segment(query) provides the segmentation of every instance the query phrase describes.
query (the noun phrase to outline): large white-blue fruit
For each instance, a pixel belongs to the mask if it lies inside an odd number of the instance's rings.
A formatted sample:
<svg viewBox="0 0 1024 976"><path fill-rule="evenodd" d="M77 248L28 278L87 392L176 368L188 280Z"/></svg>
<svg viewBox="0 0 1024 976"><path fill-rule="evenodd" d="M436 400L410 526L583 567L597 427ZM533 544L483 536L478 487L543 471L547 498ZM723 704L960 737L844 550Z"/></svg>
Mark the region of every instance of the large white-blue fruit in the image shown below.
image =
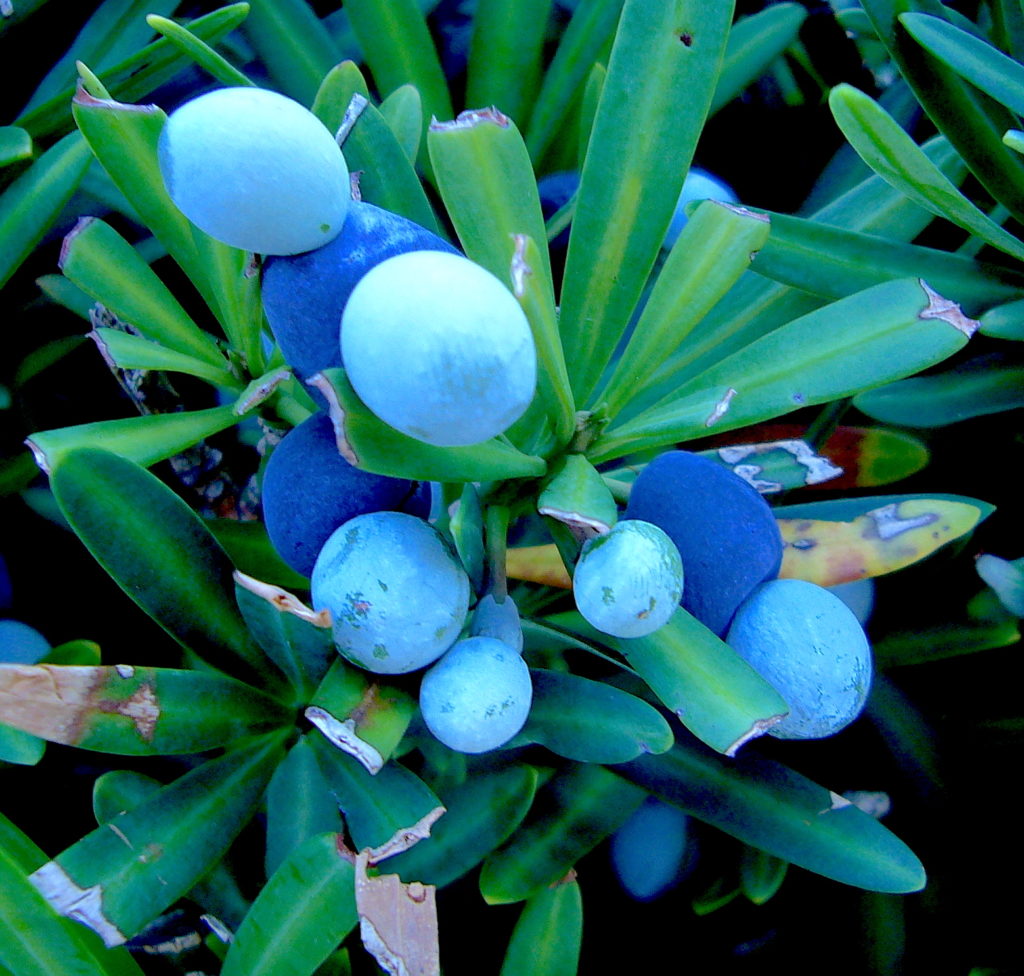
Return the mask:
<svg viewBox="0 0 1024 976"><path fill-rule="evenodd" d="M637 519L628 519L616 523L611 530L588 541L583 548L573 576L573 590L577 608L589 623L602 632L621 638L635 638L650 634L668 622L679 603L684 586L684 570L679 551L669 536L656 525Z"/></svg>
<svg viewBox="0 0 1024 976"><path fill-rule="evenodd" d="M528 320L513 295L498 278L463 256L435 251L411 251L388 259L369 270L351 293L340 323L342 360L353 388L369 409L389 425L418 440L438 446L454 446L478 443L500 434L521 416L533 398L536 382L536 352Z"/></svg>
<svg viewBox="0 0 1024 976"><path fill-rule="evenodd" d="M372 672L391 674L404 673L421 668L439 658L457 639L467 615L470 595L470 583L453 550L433 527L416 517L400 512L383 511L358 516L341 525L328 539L316 560L311 579L312 600L315 610L327 609L331 614L334 640L341 655Z"/></svg>
<svg viewBox="0 0 1024 976"><path fill-rule="evenodd" d="M343 154L329 130L305 107L281 94L250 86L214 90L182 105L170 115L159 141L159 165L168 191L176 206L195 224L212 237L235 247L263 254L291 255L326 245L341 231L351 198L349 175Z"/></svg>
<svg viewBox="0 0 1024 976"><path fill-rule="evenodd" d="M451 749L467 753L480 753L497 748L517 734L526 722L532 701L532 684L528 667L520 654L503 642L492 638L479 636L460 640L425 674L421 685L419 702L422 718L432 734Z"/></svg>
<svg viewBox="0 0 1024 976"><path fill-rule="evenodd" d="M725 641L780 693L790 707L790 715L769 730L770 735L786 739L822 738L836 733L856 718L867 700L872 674L872 660L869 642L855 615L839 597L817 585L800 580L780 579L761 584L738 608Z"/></svg>

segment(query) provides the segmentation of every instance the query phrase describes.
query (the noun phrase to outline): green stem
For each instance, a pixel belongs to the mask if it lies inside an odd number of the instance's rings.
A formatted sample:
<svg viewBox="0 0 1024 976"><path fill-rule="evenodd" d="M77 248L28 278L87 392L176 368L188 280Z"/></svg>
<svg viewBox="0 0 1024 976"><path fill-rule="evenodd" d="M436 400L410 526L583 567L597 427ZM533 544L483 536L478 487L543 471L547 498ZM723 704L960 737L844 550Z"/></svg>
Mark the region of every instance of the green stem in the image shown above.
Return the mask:
<svg viewBox="0 0 1024 976"><path fill-rule="evenodd" d="M485 511L485 545L489 578L488 589L498 603L503 603L508 594L506 570L507 535L510 517L509 506L493 504L488 506Z"/></svg>

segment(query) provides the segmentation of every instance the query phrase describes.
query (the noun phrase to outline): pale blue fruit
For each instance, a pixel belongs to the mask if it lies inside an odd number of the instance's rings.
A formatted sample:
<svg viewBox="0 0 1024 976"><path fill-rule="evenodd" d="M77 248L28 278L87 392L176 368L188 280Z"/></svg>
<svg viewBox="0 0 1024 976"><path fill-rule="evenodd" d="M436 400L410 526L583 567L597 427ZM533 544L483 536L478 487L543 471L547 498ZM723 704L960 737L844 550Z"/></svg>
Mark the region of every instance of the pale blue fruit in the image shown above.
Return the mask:
<svg viewBox="0 0 1024 976"><path fill-rule="evenodd" d="M28 624L12 619L2 619L0 623L0 663L35 664L49 653L51 646L48 640L40 633Z"/></svg>
<svg viewBox="0 0 1024 976"><path fill-rule="evenodd" d="M647 901L656 898L674 885L684 872L688 843L688 817L681 809L649 796L613 836L610 850L613 867L620 882L628 894L636 900Z"/></svg>
<svg viewBox="0 0 1024 976"><path fill-rule="evenodd" d="M421 686L419 703L423 720L432 734L450 749L466 753L482 753L499 747L516 735L526 722L532 701L532 683L527 665L519 654L503 642L492 638L479 636L460 640L425 674Z"/></svg>
<svg viewBox="0 0 1024 976"><path fill-rule="evenodd" d="M341 354L351 384L366 406L387 424L416 439L437 446L471 445L497 436L522 415L533 398L536 382L536 353L529 322L514 296L497 277L462 256L436 251L411 251L388 259L369 270L352 291L341 321Z"/></svg>
<svg viewBox="0 0 1024 976"><path fill-rule="evenodd" d="M184 215L209 235L231 246L262 254L289 255L311 250L327 244L341 231L352 196L346 161L331 132L305 106L276 92L250 87L216 89L186 103L172 113L159 139L159 165L169 195Z"/></svg>
<svg viewBox="0 0 1024 976"><path fill-rule="evenodd" d="M822 738L838 732L857 717L867 700L872 674L871 647L857 618L841 599L822 587L801 580L779 579L759 585L737 611L725 641L777 690L789 705L790 715L769 730L771 735L786 739Z"/></svg>
<svg viewBox="0 0 1024 976"><path fill-rule="evenodd" d="M573 590L577 608L588 622L603 633L622 638L642 637L653 632L668 622L680 601L684 584L684 568L678 549L667 534L657 526L640 519L618 521L610 531L591 539L584 546L573 575Z"/></svg>
<svg viewBox="0 0 1024 976"><path fill-rule="evenodd" d="M317 558L311 578L312 603L317 610L327 609L331 614L334 639L340 653L354 663L372 672L388 674L406 673L423 667L440 657L457 639L467 615L470 595L470 583L453 550L431 525L406 513L385 511L363 514L346 522L330 536Z"/></svg>

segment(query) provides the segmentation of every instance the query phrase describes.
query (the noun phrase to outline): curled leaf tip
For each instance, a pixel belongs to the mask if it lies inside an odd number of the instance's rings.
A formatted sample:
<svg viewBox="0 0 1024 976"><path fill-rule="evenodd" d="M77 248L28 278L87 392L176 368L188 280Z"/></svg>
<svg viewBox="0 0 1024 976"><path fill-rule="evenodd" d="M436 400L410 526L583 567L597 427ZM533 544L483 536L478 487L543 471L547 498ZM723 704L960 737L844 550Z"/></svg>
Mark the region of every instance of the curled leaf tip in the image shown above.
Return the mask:
<svg viewBox="0 0 1024 976"><path fill-rule="evenodd" d="M328 379L321 373L316 373L308 379L307 383L320 391L328 403L328 413L335 433L336 443L340 454L353 466L359 466L359 458L348 439L345 427L346 414L336 391Z"/></svg>
<svg viewBox="0 0 1024 976"><path fill-rule="evenodd" d="M738 738L724 751L724 755L734 758L739 748L751 740L764 734L772 727L784 719L789 712L755 720L749 729Z"/></svg>
<svg viewBox="0 0 1024 976"><path fill-rule="evenodd" d="M292 594L278 586L261 581L235 569L233 577L238 585L271 603L278 611L290 613L318 627L326 629L331 627L330 613L326 610L315 611L308 607Z"/></svg>
<svg viewBox="0 0 1024 976"><path fill-rule="evenodd" d="M158 114L162 112L159 106L152 104L143 105L120 102L110 98L98 98L89 93L81 80L79 80L72 101L74 105L85 107L111 109L126 111L139 112L145 114Z"/></svg>
<svg viewBox="0 0 1024 976"><path fill-rule="evenodd" d="M359 761L372 776L378 773L384 764L384 759L378 750L359 736L356 730L356 723L351 717L340 721L328 711L320 706L310 705L304 711L305 716L335 746Z"/></svg>
<svg viewBox="0 0 1024 976"><path fill-rule="evenodd" d="M975 333L980 326L980 322L965 315L958 304L942 296L929 286L923 279L919 279L920 284L929 300L928 306L918 314L921 319L940 319L948 323L969 338Z"/></svg>

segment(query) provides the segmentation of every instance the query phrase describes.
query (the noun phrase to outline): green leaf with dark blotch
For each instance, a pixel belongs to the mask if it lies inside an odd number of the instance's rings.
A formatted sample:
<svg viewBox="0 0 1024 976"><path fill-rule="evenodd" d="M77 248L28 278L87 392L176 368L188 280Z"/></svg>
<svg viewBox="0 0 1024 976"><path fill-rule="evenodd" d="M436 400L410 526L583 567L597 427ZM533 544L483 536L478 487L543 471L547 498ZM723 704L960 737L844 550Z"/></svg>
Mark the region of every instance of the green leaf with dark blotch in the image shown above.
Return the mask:
<svg viewBox="0 0 1024 976"><path fill-rule="evenodd" d="M814 221L769 212L772 230L770 237L753 262L753 271L788 285L830 299L843 297L883 281L912 276L922 277L940 293L961 305L968 314L974 314L996 302L1006 302L1024 293L1024 274L1014 269L937 249L899 242L878 236L846 230Z"/></svg>
<svg viewBox="0 0 1024 976"><path fill-rule="evenodd" d="M776 894L785 879L788 867L788 862L756 848L745 845L741 854L740 867L741 888L744 895L753 903L759 905L764 904Z"/></svg>
<svg viewBox="0 0 1024 976"><path fill-rule="evenodd" d="M659 711L642 700L604 683L566 673L532 669L533 701L525 728L505 747L512 748L527 744L540 744L560 756L578 761L611 764L627 761L647 752L658 753L666 751L674 741L671 729Z"/></svg>
<svg viewBox="0 0 1024 976"><path fill-rule="evenodd" d="M133 935L193 886L223 854L256 809L281 753L282 733L251 740L219 758L204 763L167 786L149 800L93 831L35 872L30 879L60 914L72 914L99 933L107 945L118 945Z"/></svg>
<svg viewBox="0 0 1024 976"><path fill-rule="evenodd" d="M795 41L807 14L806 9L798 3L782 2L769 7L755 14L741 18L733 26L729 36L720 73L717 80L709 114L713 114L728 103L763 74L771 63Z"/></svg>
<svg viewBox="0 0 1024 976"><path fill-rule="evenodd" d="M441 807L441 803L425 783L404 767L392 760L373 776L354 758L342 752L319 736L310 740L332 795L344 815L348 833L358 850L383 845L399 832L409 829Z"/></svg>
<svg viewBox="0 0 1024 976"><path fill-rule="evenodd" d="M205 438L233 426L239 419L233 403L201 410L147 415L89 423L33 433L26 442L36 456L37 463L42 470L51 472L73 451L100 448L146 467L184 451Z"/></svg>
<svg viewBox="0 0 1024 976"><path fill-rule="evenodd" d="M42 758L45 752L45 741L36 736L5 724L0 724L0 762L29 766L36 765Z"/></svg>
<svg viewBox="0 0 1024 976"><path fill-rule="evenodd" d="M466 256L492 273L512 290L514 270L510 258L509 238L526 234L535 241L545 240L544 220L530 158L519 132L511 118L494 108L482 108L461 113L456 120L448 122L434 121L427 131L427 145L438 188ZM547 248L539 251L540 262L531 268L531 273L539 278L544 293L554 302L549 256Z"/></svg>
<svg viewBox="0 0 1024 976"><path fill-rule="evenodd" d="M750 265L752 257L771 240L769 221L763 216L739 207L708 201L700 205L690 217L670 252L632 334L610 378L595 400L612 417L643 387L645 378L650 377L739 279Z"/></svg>
<svg viewBox="0 0 1024 976"><path fill-rule="evenodd" d="M830 521L850 521L887 506L898 506L904 502L917 500L928 501L933 500L953 502L972 506L978 510L978 524L995 511L995 506L976 498L954 494L932 492L907 494L850 497L779 506L772 508L776 519L812 519Z"/></svg>
<svg viewBox="0 0 1024 976"><path fill-rule="evenodd" d="M479 593L483 584L486 558L484 543L484 532L483 513L477 488L471 483L467 483L464 487L457 507L451 517L449 527L460 560L470 579L474 592Z"/></svg>
<svg viewBox="0 0 1024 976"><path fill-rule="evenodd" d="M539 892L528 899L514 928L499 976L571 976L576 973L582 944L583 906L578 882L573 878Z"/></svg>
<svg viewBox="0 0 1024 976"><path fill-rule="evenodd" d="M678 389L660 404L604 434L589 453L594 464L645 448L657 447L756 423L811 405L849 396L931 366L962 348L977 325L919 279L900 279L870 287L791 321L721 361Z"/></svg>
<svg viewBox="0 0 1024 976"><path fill-rule="evenodd" d="M123 370L157 370L182 373L203 379L210 383L238 393L242 386L238 378L226 368L218 368L184 353L179 352L153 340L117 329L100 327L89 333L107 362L115 368Z"/></svg>
<svg viewBox="0 0 1024 976"><path fill-rule="evenodd" d="M592 71L594 63L613 35L625 0L593 0L593 2L579 4L561 38L554 56L545 74L524 135L532 159L537 166L564 129L571 110Z"/></svg>
<svg viewBox="0 0 1024 976"><path fill-rule="evenodd" d="M397 88L384 99L379 106L381 114L411 163L414 163L418 154L425 127L423 116L422 100L415 86L408 84Z"/></svg>
<svg viewBox="0 0 1024 976"><path fill-rule="evenodd" d="M1024 407L1024 367L999 357L987 356L965 362L948 371L906 379L863 393L854 398L854 406L867 415L881 422L919 428L934 428L981 416Z"/></svg>
<svg viewBox="0 0 1024 976"><path fill-rule="evenodd" d="M183 645L229 673L268 675L269 663L248 632L233 597L232 564L196 514L153 475L128 460L102 450L84 449L67 453L51 474L51 487L62 512L91 553L120 587L148 614Z"/></svg>
<svg viewBox="0 0 1024 976"><path fill-rule="evenodd" d="M15 179L0 196L0 288L9 279L54 223L83 177L91 159L88 147L78 134L70 134L52 147Z"/></svg>
<svg viewBox="0 0 1024 976"><path fill-rule="evenodd" d="M46 740L84 749L121 755L171 755L201 752L229 745L232 741L291 725L291 712L274 698L231 678L206 672L127 666L24 665L0 663L0 720Z"/></svg>
<svg viewBox="0 0 1024 976"><path fill-rule="evenodd" d="M937 0L863 0L862 6L869 16L875 30L901 74L911 86L918 100L941 134L946 136L987 191L1020 219L1024 214L1024 160L1003 144L1002 134L1019 123L1016 117L1002 106L972 86L930 54L912 39L898 20L902 14L913 13L933 14L944 20L952 19L955 13Z"/></svg>
<svg viewBox="0 0 1024 976"><path fill-rule="evenodd" d="M568 366L577 403L586 406L606 364L609 350L615 347L642 292L669 225L710 102L732 16L732 2L708 4L692 0L670 0L653 6L643 0L627 0L620 20L582 174L576 211L570 236L561 304L560 325L565 346L573 351Z"/></svg>
<svg viewBox="0 0 1024 976"><path fill-rule="evenodd" d="M540 477L547 468L542 458L524 454L499 437L470 446L439 447L417 440L394 429L375 416L359 399L341 368L323 370L323 382L316 384L332 404L331 412L336 431L341 428L345 442L344 457L356 466L375 473L418 480L449 482L488 481L522 477Z"/></svg>
<svg viewBox="0 0 1024 976"><path fill-rule="evenodd" d="M304 735L289 751L285 759L276 769L267 790L266 803L267 812L265 866L267 877L272 876L286 859L309 838L327 832L337 833L343 829L338 805L331 794L308 738Z"/></svg>
<svg viewBox="0 0 1024 976"><path fill-rule="evenodd" d="M980 318L980 333L995 338L1024 341L1024 299L992 308L982 314Z"/></svg>
<svg viewBox="0 0 1024 976"><path fill-rule="evenodd" d="M405 84L412 83L421 94L425 123L432 118L447 120L453 117L452 103L447 83L424 14L416 0L347 0L345 7L352 28L381 95L385 96Z"/></svg>
<svg viewBox="0 0 1024 976"><path fill-rule="evenodd" d="M145 97L171 79L190 64L190 60L166 39L160 38L111 67L98 72L101 81L113 97L129 103ZM74 109L69 105L75 93L75 84L69 83L68 88L14 120L33 134L35 138L49 138L72 129ZM189 22L188 27L193 34L209 44L218 42L240 24L245 17L249 7L248 3L234 3Z"/></svg>
<svg viewBox="0 0 1024 976"><path fill-rule="evenodd" d="M234 938L221 971L221 976L311 976L356 925L358 920L355 899L355 877L353 865L338 852L338 834L324 833L312 837L294 851L264 886Z"/></svg>
<svg viewBox="0 0 1024 976"><path fill-rule="evenodd" d="M525 900L562 879L577 861L617 830L642 802L645 794L641 789L631 786L602 766L591 764L574 764L567 770L556 775L540 790L525 821L508 843L487 858L480 874L480 889L487 904L502 904Z"/></svg>
<svg viewBox="0 0 1024 976"><path fill-rule="evenodd" d="M31 136L27 131L19 127L10 125L2 125L0 129L0 167L4 167L31 159L33 150Z"/></svg>
<svg viewBox="0 0 1024 976"><path fill-rule="evenodd" d="M270 543L264 524L260 521L244 521L227 518L204 518L204 523L226 552L239 571L262 581L292 590L309 590L309 579L287 566Z"/></svg>
<svg viewBox="0 0 1024 976"><path fill-rule="evenodd" d="M396 872L407 882L417 881L442 887L463 876L512 835L525 816L533 800L538 781L537 770L525 764L518 763L502 768L476 770L460 784L443 792L442 797L446 812L433 826L429 837L419 842L409 850L387 861L387 870Z"/></svg>
<svg viewBox="0 0 1024 976"><path fill-rule="evenodd" d="M528 113L535 100L541 73L541 57L553 0L482 0L477 5L473 21L473 30L468 59L465 104L470 107L493 106L520 124L525 125Z"/></svg>
<svg viewBox="0 0 1024 976"><path fill-rule="evenodd" d="M969 201L925 156L911 138L885 110L867 95L843 83L831 90L829 104L837 123L851 144L868 166L919 205L949 220L993 246L1019 259L1024 258L1024 244L989 218Z"/></svg>
<svg viewBox="0 0 1024 976"><path fill-rule="evenodd" d="M614 638L592 630L576 612L556 615L552 621L617 650L644 680L665 706L675 713L691 732L717 751L731 755L750 739L763 734L790 710L784 700L750 665L690 614L679 607L668 624L646 637L631 639Z"/></svg>
<svg viewBox="0 0 1024 976"><path fill-rule="evenodd" d="M538 496L536 506L539 513L563 523L585 539L606 532L617 522L618 514L616 502L600 474L582 454L570 454L562 458L552 470L552 475Z"/></svg>
<svg viewBox="0 0 1024 976"><path fill-rule="evenodd" d="M838 795L778 763L748 754L728 761L688 737L660 756L644 756L615 770L671 804L750 845L825 877L868 890L903 892L919 891L925 884L925 869L907 845L874 819Z"/></svg>
<svg viewBox="0 0 1024 976"><path fill-rule="evenodd" d="M184 27L167 18L151 13L146 18L147 23L222 85L229 86L249 87L255 85L245 74L236 68L210 46Z"/></svg>

